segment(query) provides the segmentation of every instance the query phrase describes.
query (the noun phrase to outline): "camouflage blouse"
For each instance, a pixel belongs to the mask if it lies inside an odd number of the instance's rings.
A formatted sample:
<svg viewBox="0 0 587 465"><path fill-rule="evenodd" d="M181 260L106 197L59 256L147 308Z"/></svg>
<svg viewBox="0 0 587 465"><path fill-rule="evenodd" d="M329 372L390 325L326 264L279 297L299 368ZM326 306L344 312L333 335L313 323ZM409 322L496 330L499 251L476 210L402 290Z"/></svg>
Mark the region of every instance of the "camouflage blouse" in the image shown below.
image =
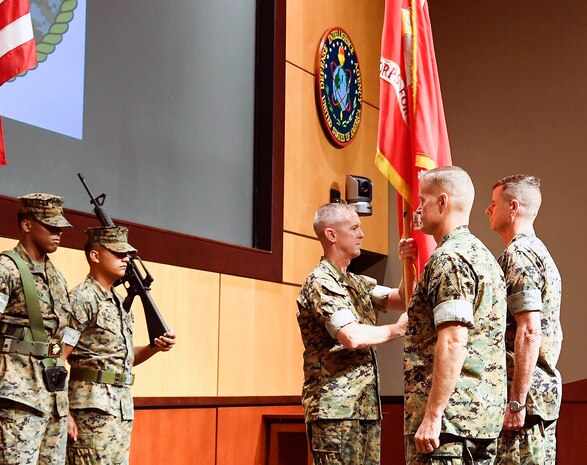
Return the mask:
<svg viewBox="0 0 587 465"><path fill-rule="evenodd" d="M53 393L47 391L43 382L41 358L13 353L0 353L0 397L22 403L44 413L50 413L55 395L60 416L67 415L67 397L65 391ZM60 330L66 326L71 309L68 297L66 280L49 259L41 265L30 258L23 245L19 243L14 250L18 253L28 266L32 273L39 298L40 308L44 327L51 342L59 342L61 337ZM27 309L20 274L16 265L11 259L5 256L0 256L0 324L29 325Z"/></svg>
<svg viewBox="0 0 587 465"><path fill-rule="evenodd" d="M496 438L501 431L506 399L506 378L504 337L506 314L505 287L502 271L493 256L485 246L463 226L454 230L443 238L427 263L414 291L408 310L409 323L404 343L405 434L415 434L423 419L432 383L435 347L437 342L438 328L442 323L455 322L464 323L468 328L468 339L463 366L442 418L441 432L463 437L480 438Z"/></svg>
<svg viewBox="0 0 587 465"><path fill-rule="evenodd" d="M350 323L355 322L371 325L376 324L376 313L373 307L370 294L376 284L374 279L349 273L343 274L324 257L305 281L297 299L298 312L297 317L304 346L304 383L302 393L302 399L306 423L322 419L360 419L377 420L381 419L381 411L379 401L379 384L375 349L348 350L335 338L338 330Z"/></svg>
<svg viewBox="0 0 587 465"><path fill-rule="evenodd" d="M72 305L72 321L69 325L81 333L79 340L68 359L72 368L85 368L130 374L134 363L133 333L134 321L133 314L123 309L121 296L113 291L108 292L89 274L86 280L72 290L70 294ZM69 387L70 409L96 408L116 417L121 416L125 421L134 418L132 395L128 386L119 386L85 381L71 380Z"/></svg>
<svg viewBox="0 0 587 465"><path fill-rule="evenodd" d="M562 344L562 331L560 323L561 288L561 278L558 270L545 245L533 234L519 234L514 237L498 260L505 274L507 294L508 314L506 333L506 345L509 383L513 375L514 344L517 326L513 315L523 311L538 310L541 314L541 326L542 334L537 365L532 375L531 385L526 402L528 414L541 416L544 420L553 420L558 418L562 393L562 383L560 374L556 368Z"/></svg>

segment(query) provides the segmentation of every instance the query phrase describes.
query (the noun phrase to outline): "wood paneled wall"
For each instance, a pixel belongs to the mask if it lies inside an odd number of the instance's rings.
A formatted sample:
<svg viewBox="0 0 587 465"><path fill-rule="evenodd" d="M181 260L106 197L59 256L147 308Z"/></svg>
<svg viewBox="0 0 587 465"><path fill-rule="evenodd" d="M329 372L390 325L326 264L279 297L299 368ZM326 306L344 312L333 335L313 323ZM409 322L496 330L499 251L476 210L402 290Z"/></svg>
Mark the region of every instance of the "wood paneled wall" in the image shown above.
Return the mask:
<svg viewBox="0 0 587 465"><path fill-rule="evenodd" d="M221 279L220 334L219 341L218 396L256 396L299 395L302 382L302 367L301 356L303 349L296 320L295 301L298 290L297 286L282 285L236 277L223 275Z"/></svg>
<svg viewBox="0 0 587 465"><path fill-rule="evenodd" d="M284 184L284 240L291 244L294 240L299 251L305 248L299 243L304 240L313 241L312 223L314 212L318 206L329 201L329 192L331 185L336 184L344 197L346 175L351 174L369 177L373 182L373 216L362 218L364 236L363 249L387 255L388 249L387 221L388 217L388 183L373 164L377 143L379 84L379 53L384 1L380 0L374 1L358 1L344 0L336 3L329 0L287 2L285 175ZM360 63L363 81L364 101L361 126L353 143L343 149L336 148L330 144L324 135L316 108L315 97L315 69L316 53L322 35L329 27L340 26L348 32L355 46ZM300 283L315 264L318 257L311 255L291 255L284 245L284 281ZM289 234L302 235L302 239L287 238Z"/></svg>
<svg viewBox="0 0 587 465"><path fill-rule="evenodd" d="M158 463L172 463L176 465L242 465L265 465L268 452L268 424L266 419L269 415L276 422L281 415L287 422L292 415L301 417L302 412L301 405L238 406L198 408L158 409L137 409L131 449L131 465L148 465ZM582 445L583 438L587 435L587 428L584 419L587 414L587 380L565 385L563 403L558 424L557 465L587 464L587 452ZM403 401L399 398L390 398L383 403L381 465L401 465L405 463L403 439ZM300 452L299 447L308 447L299 437L304 427L299 423L295 430L299 434L295 441L285 441L286 446L296 449L283 451L281 455L305 458L306 450ZM281 464L291 462L277 461Z"/></svg>
<svg viewBox="0 0 587 465"><path fill-rule="evenodd" d="M163 464L184 465L216 465L216 434L217 408L202 408L200 409L158 409L136 410L132 434L130 463L134 465L159 465Z"/></svg>
<svg viewBox="0 0 587 465"><path fill-rule="evenodd" d="M266 465L269 451L269 417L274 424L279 424L280 418L292 425L291 418L296 417L295 427L284 429L280 436L296 436L293 441L277 437L272 438L285 442L285 446L296 450L284 450L279 454L282 458L278 464L294 463L286 458L294 456L305 460L307 456L307 442L301 437L304 433L305 427L302 422L302 409L299 404L295 405L235 406L208 408L184 408L160 410L148 408L137 408L131 448L131 465L147 465L165 463L176 465ZM396 402L383 404L384 419L382 426L382 465L399 465L404 463L403 440L403 406Z"/></svg>

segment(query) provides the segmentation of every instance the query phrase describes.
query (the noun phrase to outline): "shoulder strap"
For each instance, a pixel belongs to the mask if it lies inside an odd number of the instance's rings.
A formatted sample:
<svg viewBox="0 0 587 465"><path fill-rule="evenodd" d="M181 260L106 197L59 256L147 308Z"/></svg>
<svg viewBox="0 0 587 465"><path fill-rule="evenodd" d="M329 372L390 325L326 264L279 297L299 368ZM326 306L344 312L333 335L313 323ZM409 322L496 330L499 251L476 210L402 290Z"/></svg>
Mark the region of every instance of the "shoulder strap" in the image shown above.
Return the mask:
<svg viewBox="0 0 587 465"><path fill-rule="evenodd" d="M29 321L34 341L41 342L48 342L47 335L43 325L42 314L41 316L39 297L35 285L33 276L25 261L21 258L19 254L12 250L2 252L2 254L12 259L18 268L23 286Z"/></svg>

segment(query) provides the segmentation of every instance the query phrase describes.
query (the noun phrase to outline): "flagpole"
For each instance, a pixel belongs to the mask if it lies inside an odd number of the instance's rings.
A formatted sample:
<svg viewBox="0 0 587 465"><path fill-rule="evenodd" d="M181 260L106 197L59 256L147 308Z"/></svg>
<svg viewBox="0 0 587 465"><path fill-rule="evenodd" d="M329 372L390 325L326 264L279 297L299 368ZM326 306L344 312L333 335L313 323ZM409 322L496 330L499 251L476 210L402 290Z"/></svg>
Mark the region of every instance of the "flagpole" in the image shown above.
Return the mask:
<svg viewBox="0 0 587 465"><path fill-rule="evenodd" d="M415 280L415 265L412 257L403 255L402 257L403 279L406 312L409 305L409 302L412 296ZM403 224L403 230L402 239L409 239L411 232L411 209L409 203L402 196Z"/></svg>

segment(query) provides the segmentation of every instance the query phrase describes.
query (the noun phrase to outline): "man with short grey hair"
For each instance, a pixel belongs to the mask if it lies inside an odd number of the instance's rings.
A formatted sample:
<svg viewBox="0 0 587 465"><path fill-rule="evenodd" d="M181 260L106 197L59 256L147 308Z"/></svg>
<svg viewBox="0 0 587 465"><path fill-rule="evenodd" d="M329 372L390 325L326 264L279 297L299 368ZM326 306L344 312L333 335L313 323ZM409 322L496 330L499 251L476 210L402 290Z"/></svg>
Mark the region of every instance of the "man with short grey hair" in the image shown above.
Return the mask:
<svg viewBox="0 0 587 465"><path fill-rule="evenodd" d="M533 224L541 204L540 180L533 176L518 174L505 177L494 184L491 204L486 211L489 217L490 226L501 238L507 247L498 260L505 274L507 295L508 315L506 343L509 395L498 452L498 464L531 464L554 465L556 461L556 421L559 414L562 392L561 376L556 367L562 344L562 332L560 324L561 278L556 266L546 247L535 235Z"/></svg>
<svg viewBox="0 0 587 465"><path fill-rule="evenodd" d="M304 346L304 380L302 399L309 442L315 465L380 465L380 424L382 416L379 394L379 377L374 346L401 337L405 331L406 314L402 315L396 324L376 326L376 309L403 309L400 291L377 285L374 279L347 271L351 260L359 255L363 234L359 217L353 207L340 203L322 205L315 214L314 230L323 248L324 256L305 281L297 299L298 312L297 317Z"/></svg>

